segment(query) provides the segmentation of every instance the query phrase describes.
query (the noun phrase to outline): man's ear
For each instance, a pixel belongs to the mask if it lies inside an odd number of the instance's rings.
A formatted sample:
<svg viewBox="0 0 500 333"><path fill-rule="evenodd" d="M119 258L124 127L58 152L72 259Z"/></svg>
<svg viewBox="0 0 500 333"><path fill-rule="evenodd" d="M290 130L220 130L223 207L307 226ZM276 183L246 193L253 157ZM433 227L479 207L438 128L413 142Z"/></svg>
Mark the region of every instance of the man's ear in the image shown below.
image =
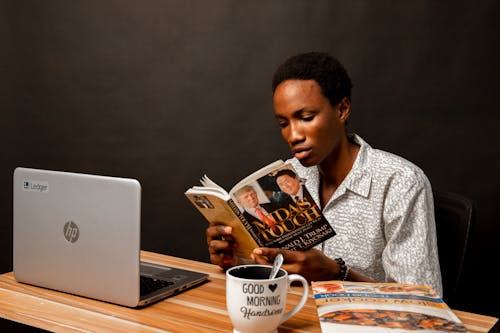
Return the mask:
<svg viewBox="0 0 500 333"><path fill-rule="evenodd" d="M350 99L348 97L344 97L339 103L338 106L339 118L342 122L346 123L350 115L350 111L351 103Z"/></svg>

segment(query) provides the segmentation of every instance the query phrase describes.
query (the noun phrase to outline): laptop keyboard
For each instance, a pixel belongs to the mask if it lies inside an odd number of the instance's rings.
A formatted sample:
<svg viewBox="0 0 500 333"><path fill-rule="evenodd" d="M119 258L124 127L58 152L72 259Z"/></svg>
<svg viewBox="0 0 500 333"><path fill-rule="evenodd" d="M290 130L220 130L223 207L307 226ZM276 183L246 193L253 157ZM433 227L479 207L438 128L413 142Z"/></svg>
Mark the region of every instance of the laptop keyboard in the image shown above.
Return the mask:
<svg viewBox="0 0 500 333"><path fill-rule="evenodd" d="M144 276L140 276L140 294L142 295L146 295L151 293L164 287L175 284L174 283L174 282L169 281L161 280L154 278Z"/></svg>

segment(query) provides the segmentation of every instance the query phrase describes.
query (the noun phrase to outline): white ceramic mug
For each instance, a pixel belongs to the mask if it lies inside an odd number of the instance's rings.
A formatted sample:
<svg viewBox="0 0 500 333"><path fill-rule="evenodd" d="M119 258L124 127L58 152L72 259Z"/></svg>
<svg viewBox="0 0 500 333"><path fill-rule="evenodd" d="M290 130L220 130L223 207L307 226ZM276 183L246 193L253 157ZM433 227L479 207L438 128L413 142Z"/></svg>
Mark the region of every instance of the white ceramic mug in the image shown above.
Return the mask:
<svg viewBox="0 0 500 333"><path fill-rule="evenodd" d="M280 269L274 280L269 278L272 267L263 265L242 265L233 267L226 271L226 303L229 315L231 319L235 333L267 333L276 332L279 325L295 314L303 307L306 302L308 297L309 287L305 278L300 275L296 274L289 275L284 269ZM300 281L303 288L303 293L300 302L291 310L285 313L287 294L292 281Z"/></svg>

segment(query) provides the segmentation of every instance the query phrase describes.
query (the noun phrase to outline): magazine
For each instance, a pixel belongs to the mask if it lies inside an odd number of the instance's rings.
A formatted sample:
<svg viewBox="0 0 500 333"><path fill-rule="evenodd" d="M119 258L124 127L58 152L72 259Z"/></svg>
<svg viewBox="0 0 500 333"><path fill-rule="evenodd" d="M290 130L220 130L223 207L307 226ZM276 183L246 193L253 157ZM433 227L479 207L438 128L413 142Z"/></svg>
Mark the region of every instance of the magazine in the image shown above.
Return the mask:
<svg viewBox="0 0 500 333"><path fill-rule="evenodd" d="M432 288L427 286L396 283L379 283L336 281L324 281L320 282L312 282L312 288L318 312L322 333L332 332L339 333L385 332L390 333L415 331L422 332L469 332L458 318Z"/></svg>
<svg viewBox="0 0 500 333"><path fill-rule="evenodd" d="M236 255L242 258L249 258L254 248L259 247L275 247L293 250L306 250L335 235L335 232L323 215L291 164L278 160L258 170L239 182L228 192L206 176L202 177L201 182L202 186L193 186L184 193L210 224L222 224L233 227L232 234L237 244Z"/></svg>

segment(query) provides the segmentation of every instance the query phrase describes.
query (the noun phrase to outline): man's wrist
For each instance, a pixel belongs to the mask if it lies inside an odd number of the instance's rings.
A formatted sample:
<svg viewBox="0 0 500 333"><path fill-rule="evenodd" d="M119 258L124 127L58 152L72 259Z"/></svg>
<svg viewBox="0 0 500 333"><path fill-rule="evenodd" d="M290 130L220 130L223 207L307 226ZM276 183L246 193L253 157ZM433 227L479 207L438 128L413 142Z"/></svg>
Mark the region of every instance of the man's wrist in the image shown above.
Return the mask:
<svg viewBox="0 0 500 333"><path fill-rule="evenodd" d="M334 259L339 267L339 272L337 278L339 280L344 281L347 279L349 272L349 267L348 267L343 259L339 257Z"/></svg>

